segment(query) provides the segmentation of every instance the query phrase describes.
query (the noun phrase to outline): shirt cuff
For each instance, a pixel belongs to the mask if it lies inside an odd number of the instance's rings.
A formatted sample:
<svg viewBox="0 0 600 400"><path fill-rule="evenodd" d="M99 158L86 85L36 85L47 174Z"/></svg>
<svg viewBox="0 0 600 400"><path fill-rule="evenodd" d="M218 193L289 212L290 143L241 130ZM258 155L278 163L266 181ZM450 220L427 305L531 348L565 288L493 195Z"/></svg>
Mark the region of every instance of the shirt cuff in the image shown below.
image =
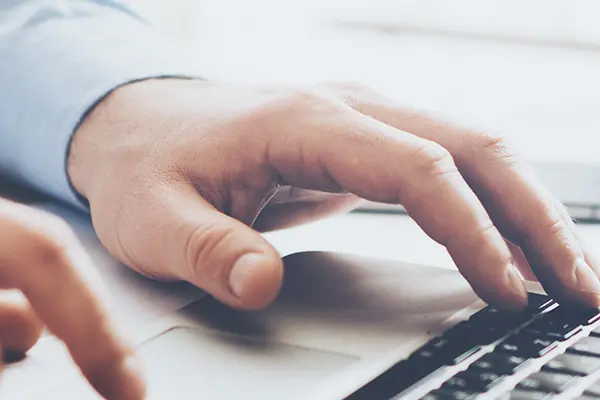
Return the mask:
<svg viewBox="0 0 600 400"><path fill-rule="evenodd" d="M191 65L180 48L131 14L106 7L98 7L93 13L49 18L21 28L10 36L7 48L0 50L0 101L5 102L0 109L0 133L6 137L0 140L1 167L11 175L53 196L79 206L84 204L71 186L66 170L66 158L72 136L82 119L99 101L116 88L133 81L167 76L188 77L193 75Z"/></svg>

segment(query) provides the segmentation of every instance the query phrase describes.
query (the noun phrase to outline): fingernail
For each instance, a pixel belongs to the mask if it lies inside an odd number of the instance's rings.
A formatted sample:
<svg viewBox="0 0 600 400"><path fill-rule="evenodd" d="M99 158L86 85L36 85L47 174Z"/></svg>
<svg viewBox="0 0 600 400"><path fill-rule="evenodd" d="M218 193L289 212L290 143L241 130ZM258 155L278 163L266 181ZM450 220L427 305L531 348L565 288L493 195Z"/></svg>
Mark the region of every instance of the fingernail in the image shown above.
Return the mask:
<svg viewBox="0 0 600 400"><path fill-rule="evenodd" d="M140 360L136 356L132 355L126 359L123 365L124 377L126 375L128 387L125 391L128 397L125 398L137 399L141 399L145 398L146 387L145 376Z"/></svg>
<svg viewBox="0 0 600 400"><path fill-rule="evenodd" d="M507 272L509 284L513 290L515 294L515 301L518 302L518 307L523 308L527 306L528 300L528 295L521 275L518 270L514 264L510 264L508 267L508 272Z"/></svg>
<svg viewBox="0 0 600 400"><path fill-rule="evenodd" d="M575 263L576 269L576 277L578 286L581 291L593 294L600 297L600 281L593 270L584 259L577 259Z"/></svg>
<svg viewBox="0 0 600 400"><path fill-rule="evenodd" d="M262 269L263 265L263 255L254 253L250 253L242 256L236 261L230 273L229 282L231 289L234 295L240 298L244 297L252 283L252 278L257 270Z"/></svg>
<svg viewBox="0 0 600 400"><path fill-rule="evenodd" d="M135 355L130 355L119 361L118 365L108 365L104 374L98 374L98 371L92 376L86 374L93 385L102 396L102 398L113 398L139 400L144 399L146 394L146 384L140 361Z"/></svg>
<svg viewBox="0 0 600 400"><path fill-rule="evenodd" d="M142 364L138 357L134 355L130 355L126 360L124 364L126 370L133 375L137 377L141 380L145 380L145 376Z"/></svg>
<svg viewBox="0 0 600 400"><path fill-rule="evenodd" d="M585 255L585 259L587 260L587 264L589 265L596 276L600 276L600 259L595 251L591 251L591 247L588 243L584 242L580 245L582 250Z"/></svg>

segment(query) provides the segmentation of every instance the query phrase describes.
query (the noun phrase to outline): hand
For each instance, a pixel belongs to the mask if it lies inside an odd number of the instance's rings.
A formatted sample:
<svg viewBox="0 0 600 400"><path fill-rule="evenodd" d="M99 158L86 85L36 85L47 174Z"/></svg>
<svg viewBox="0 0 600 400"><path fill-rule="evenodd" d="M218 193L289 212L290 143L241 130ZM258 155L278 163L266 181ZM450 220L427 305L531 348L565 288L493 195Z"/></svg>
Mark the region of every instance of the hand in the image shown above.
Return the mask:
<svg viewBox="0 0 600 400"><path fill-rule="evenodd" d="M47 214L0 198L0 287L3 291L0 300L0 342L6 354L23 354L32 347L42 333L44 325L67 345L72 357L91 384L107 399L142 399L144 395L144 386L135 368L133 352L121 342L115 333L99 302L86 287L82 278L75 269L75 263L88 263L69 228L60 220ZM5 289L18 289L26 296L27 300L20 294Z"/></svg>
<svg viewBox="0 0 600 400"><path fill-rule="evenodd" d="M519 309L527 303L522 277L537 278L554 298L599 306L600 294L597 262L580 239L566 210L542 185L501 136L454 126L401 106L365 88L349 85L325 85L301 88L261 87L187 80L150 80L120 87L93 110L75 135L69 161L69 174L76 189L89 200L95 228L102 242L117 258L143 274L160 279L187 279L233 307L252 309L265 306L276 296L282 280L282 264L279 255L256 231L290 226L353 207L359 199L401 204L429 236L446 247L458 267L478 295L487 302L506 309Z"/></svg>

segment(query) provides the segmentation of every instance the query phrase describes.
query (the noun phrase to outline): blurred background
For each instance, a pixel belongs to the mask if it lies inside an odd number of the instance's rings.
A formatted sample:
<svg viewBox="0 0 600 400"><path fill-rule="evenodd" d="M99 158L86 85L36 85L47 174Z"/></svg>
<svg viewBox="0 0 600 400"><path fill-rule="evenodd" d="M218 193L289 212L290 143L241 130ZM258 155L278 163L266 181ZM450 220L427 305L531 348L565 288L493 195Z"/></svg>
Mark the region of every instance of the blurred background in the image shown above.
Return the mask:
<svg viewBox="0 0 600 400"><path fill-rule="evenodd" d="M407 104L430 109L487 129L499 130L514 139L528 156L539 159L549 156L548 146L560 146L562 151L550 154L553 160L557 157L595 160L598 156L595 146L564 146L566 141L598 134L600 129L600 0L306 0L302 1L236 0L128 0L167 33L182 41L188 48L201 74L240 81L298 83L325 80L350 80L363 82Z"/></svg>
<svg viewBox="0 0 600 400"><path fill-rule="evenodd" d="M408 105L426 109L481 129L499 131L511 139L529 160L542 163L551 162L553 176L562 172L561 163L581 164L600 163L598 148L600 123L600 0L352 0L256 1L228 0L130 0L131 5L137 8L168 34L180 41L188 50L190 58L201 76L248 82L305 83L328 80L348 80L362 82ZM600 203L600 174L592 179L598 188L593 194Z"/></svg>

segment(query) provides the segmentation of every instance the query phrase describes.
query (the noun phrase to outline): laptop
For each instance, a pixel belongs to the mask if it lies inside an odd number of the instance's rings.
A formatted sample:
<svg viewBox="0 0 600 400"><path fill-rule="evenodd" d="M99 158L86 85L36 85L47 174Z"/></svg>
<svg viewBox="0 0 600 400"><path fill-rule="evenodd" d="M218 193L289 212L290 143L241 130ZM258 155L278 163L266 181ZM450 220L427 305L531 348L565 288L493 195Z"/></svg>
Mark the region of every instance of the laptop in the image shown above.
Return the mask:
<svg viewBox="0 0 600 400"><path fill-rule="evenodd" d="M107 306L136 348L144 367L149 384L148 399L333 399L377 399L572 398L600 398L600 312L596 310L575 310L559 305L544 294L539 285L529 282L530 308L521 315L507 315L481 302L456 270L329 252L305 252L285 257L286 274L281 294L272 306L263 311L248 313L231 310L187 283L166 285L147 280L114 261L100 245L86 216L53 205L42 207L65 218L74 229L98 268L94 273L108 287L103 293ZM0 386L0 399L99 399L70 360L63 345L51 336L45 336L24 361L6 366Z"/></svg>

